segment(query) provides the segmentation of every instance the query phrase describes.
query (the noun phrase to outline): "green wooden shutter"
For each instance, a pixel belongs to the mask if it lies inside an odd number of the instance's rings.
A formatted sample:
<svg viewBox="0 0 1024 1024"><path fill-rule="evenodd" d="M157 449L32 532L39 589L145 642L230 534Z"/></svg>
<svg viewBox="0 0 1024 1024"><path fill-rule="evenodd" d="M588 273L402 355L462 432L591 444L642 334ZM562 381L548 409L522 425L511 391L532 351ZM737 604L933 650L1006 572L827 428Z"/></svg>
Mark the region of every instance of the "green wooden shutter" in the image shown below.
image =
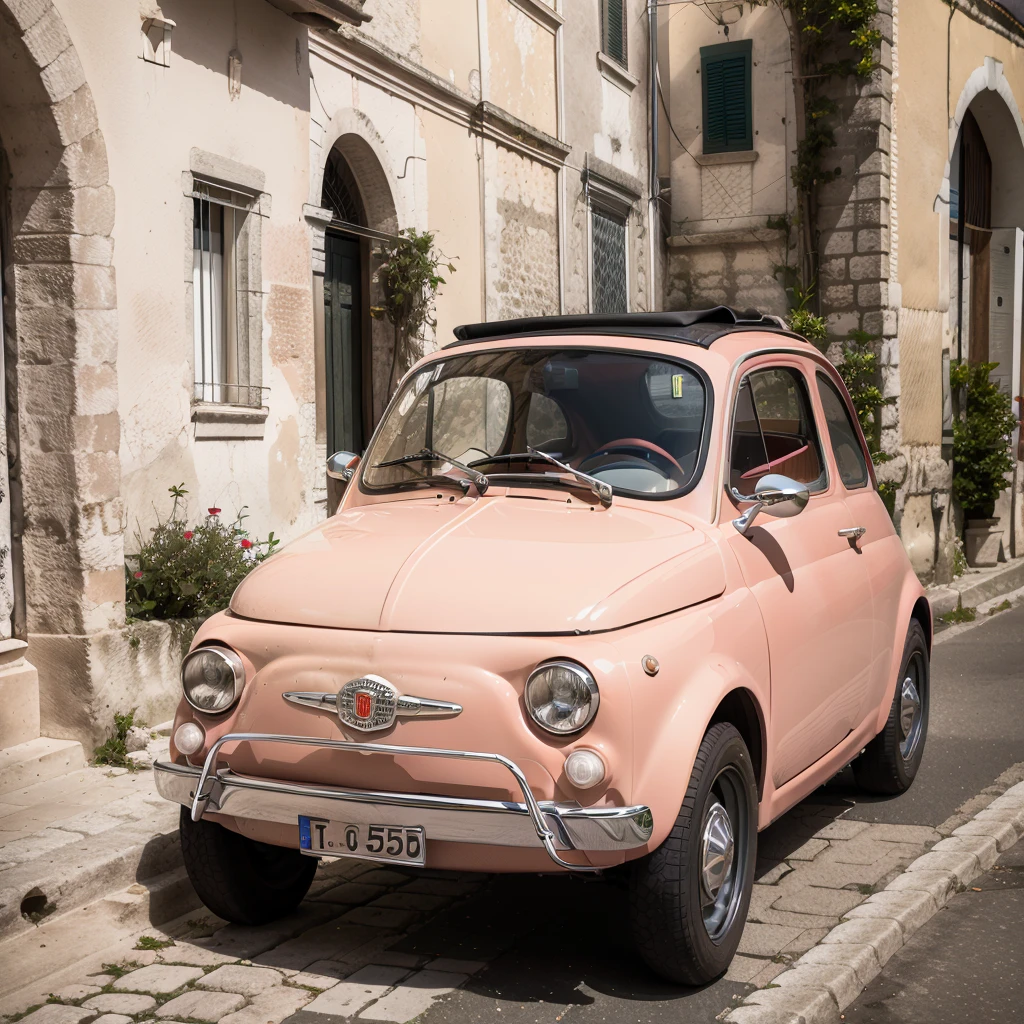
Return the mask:
<svg viewBox="0 0 1024 1024"><path fill-rule="evenodd" d="M705 154L752 149L751 55L752 49L751 39L701 48L701 63L703 106L703 150Z"/></svg>
<svg viewBox="0 0 1024 1024"><path fill-rule="evenodd" d="M627 62L625 0L602 0L601 10L602 16L602 49L604 53L626 68Z"/></svg>

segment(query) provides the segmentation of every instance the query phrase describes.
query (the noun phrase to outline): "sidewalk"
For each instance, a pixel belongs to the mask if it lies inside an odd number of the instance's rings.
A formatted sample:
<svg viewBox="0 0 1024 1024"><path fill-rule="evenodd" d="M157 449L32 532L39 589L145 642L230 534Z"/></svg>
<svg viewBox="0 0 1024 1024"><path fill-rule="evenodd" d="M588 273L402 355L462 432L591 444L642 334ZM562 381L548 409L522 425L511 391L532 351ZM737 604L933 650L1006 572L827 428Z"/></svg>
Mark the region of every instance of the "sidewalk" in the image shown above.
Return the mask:
<svg viewBox="0 0 1024 1024"><path fill-rule="evenodd" d="M1020 557L987 569L968 569L964 574L950 583L927 587L927 594L936 618L946 615L958 607L976 608L1024 587L1024 557Z"/></svg>
<svg viewBox="0 0 1024 1024"><path fill-rule="evenodd" d="M981 1021L1012 1021L1020 1018L1024 995L1024 842L1007 850L990 872L973 881L966 891L957 895L892 958L882 972L845 1011L845 1020L851 1024L961 1024L966 1019Z"/></svg>
<svg viewBox="0 0 1024 1024"><path fill-rule="evenodd" d="M153 771L89 766L19 789L0 793L0 965L0 997L84 956L83 944L94 949L121 936L136 923L166 921L199 904L181 864L178 834L178 809L156 795ZM152 755L167 757L167 738L154 739L149 748ZM24 954L35 947L46 948L46 954L27 959Z"/></svg>

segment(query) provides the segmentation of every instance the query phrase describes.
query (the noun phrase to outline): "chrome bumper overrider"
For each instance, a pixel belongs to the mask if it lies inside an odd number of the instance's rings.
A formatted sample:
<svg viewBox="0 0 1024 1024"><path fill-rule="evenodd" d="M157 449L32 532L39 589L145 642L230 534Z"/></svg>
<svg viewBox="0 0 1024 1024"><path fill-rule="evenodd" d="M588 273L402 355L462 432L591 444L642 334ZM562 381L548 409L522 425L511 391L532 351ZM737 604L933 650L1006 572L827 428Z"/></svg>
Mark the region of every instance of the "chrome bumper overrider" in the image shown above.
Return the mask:
<svg viewBox="0 0 1024 1024"><path fill-rule="evenodd" d="M354 823L423 826L428 839L513 847L543 846L553 861L576 872L601 870L591 866L570 863L558 855L557 850L606 851L626 850L645 845L653 831L653 818L647 806L581 808L578 804L537 802L521 769L515 762L499 754L354 742L273 734L233 733L221 737L212 745L202 768L159 762L154 765L157 789L164 798L190 807L192 820L199 821L207 810L249 819L295 824L300 814ZM271 742L393 755L411 755L482 761L500 764L514 776L525 802L482 800L430 795L352 790L332 786L295 783L238 775L227 768L214 769L220 748L231 742Z"/></svg>

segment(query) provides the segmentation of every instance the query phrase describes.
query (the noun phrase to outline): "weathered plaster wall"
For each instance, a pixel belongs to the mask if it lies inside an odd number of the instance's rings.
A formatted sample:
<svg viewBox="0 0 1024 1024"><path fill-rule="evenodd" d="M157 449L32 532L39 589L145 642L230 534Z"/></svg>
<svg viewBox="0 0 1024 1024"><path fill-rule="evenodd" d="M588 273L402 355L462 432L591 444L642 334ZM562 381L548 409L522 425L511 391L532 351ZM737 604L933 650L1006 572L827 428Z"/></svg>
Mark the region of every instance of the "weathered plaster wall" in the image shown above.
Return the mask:
<svg viewBox="0 0 1024 1024"><path fill-rule="evenodd" d="M952 17L919 0L900 0L895 9L894 135L891 246L890 304L898 311L898 344L888 353L887 386L900 400L888 416L888 443L906 467L901 496L902 513L901 532L918 573L948 578L956 526L950 516L951 467L941 446L943 353L956 357L956 315L949 305L950 260L948 187L949 161L965 110L969 107L979 121L993 160L993 226L1024 226L1022 123L1018 112L1024 99L1024 52L1019 45L957 10ZM935 58L947 50L948 31L950 63Z"/></svg>
<svg viewBox="0 0 1024 1024"><path fill-rule="evenodd" d="M519 119L553 136L557 135L557 114L555 80L555 37L553 31L541 24L510 0L487 0L488 21L487 34L489 51L488 70L490 94L487 98Z"/></svg>
<svg viewBox="0 0 1024 1024"><path fill-rule="evenodd" d="M308 247L300 219L307 192L306 170L300 157L307 149L309 89L304 27L265 4L249 5L236 21L232 7L189 0L166 0L161 12L176 22L169 68L140 61L141 18L114 5L64 3L69 30L78 43L108 138L108 159L119 208L113 231L121 310L118 370L123 437L121 455L128 546L169 508L167 486L185 481L194 512L215 505L229 513L248 505L249 525L258 534L297 532L313 521L311 497L313 463L311 441L289 444L281 439L301 436L297 426L309 417L313 398L308 368L312 366ZM189 170L193 147L263 172L270 211L262 227L263 380L269 413L262 440L195 440L191 415L192 381L190 200L183 195L182 175ZM294 492L284 502L269 484L267 459L279 456L297 468L288 481ZM234 48L242 54L242 93L231 100L227 80L227 53Z"/></svg>
<svg viewBox="0 0 1024 1024"><path fill-rule="evenodd" d="M780 12L772 7L717 4L718 22L696 8L684 8L661 16L663 42L662 79L671 127L663 142L670 156L671 194L670 249L666 301L669 308L701 308L722 303L783 314L788 306L776 267L793 262L795 237L767 224L792 215L796 202L788 173L795 144L789 34ZM703 155L702 93L700 47L752 39L753 151Z"/></svg>
<svg viewBox="0 0 1024 1024"><path fill-rule="evenodd" d="M550 314L558 311L558 240L556 178L554 171L488 141L485 145L485 162L495 169L486 194L485 251L491 273L492 293L488 297L488 318L499 319Z"/></svg>
<svg viewBox="0 0 1024 1024"><path fill-rule="evenodd" d="M628 66L621 75L609 71L599 55L601 47L600 21L596 7L587 5L578 9L564 4L562 105L565 111L564 141L572 145L563 174L564 234L564 306L567 313L588 312L590 307L590 223L591 209L583 174L588 166L600 167L601 161L613 171L630 203L626 216L629 305L632 311L660 308L660 293L652 297L648 188L647 90L644 81L647 71L646 3L642 0L629 0L627 15ZM662 255L659 226L654 250L655 264L660 267Z"/></svg>

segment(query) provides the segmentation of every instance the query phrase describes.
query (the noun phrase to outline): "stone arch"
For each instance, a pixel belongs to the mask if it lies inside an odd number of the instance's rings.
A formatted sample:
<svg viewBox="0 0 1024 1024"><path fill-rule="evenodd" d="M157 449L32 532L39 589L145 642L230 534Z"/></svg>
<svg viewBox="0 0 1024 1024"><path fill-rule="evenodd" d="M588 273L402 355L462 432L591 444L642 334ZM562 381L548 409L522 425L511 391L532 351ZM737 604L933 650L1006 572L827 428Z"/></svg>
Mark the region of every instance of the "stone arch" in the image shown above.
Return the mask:
<svg viewBox="0 0 1024 1024"><path fill-rule="evenodd" d="M315 171L311 176L311 190L310 203L319 206L325 166L332 151L338 150L348 163L358 186L365 209L369 226L381 232L396 233L400 227L398 213L390 183L396 176L382 138L368 117L352 108L337 111L324 130L320 154Z"/></svg>
<svg viewBox="0 0 1024 1024"><path fill-rule="evenodd" d="M381 135L366 115L351 108L343 108L335 113L322 132L319 154L310 181L310 204L316 207L321 205L324 171L333 152L343 157L355 181L365 214L366 226L375 231L396 235L402 226L391 185L395 172ZM368 331L371 370L369 375L371 427L379 419L387 402L394 340L390 326L375 318L364 324ZM370 303L379 304L380 298L371 275L369 285ZM320 325L317 338L322 338L323 311L317 309ZM326 401L324 388L318 387L319 400ZM314 251L323 238L314 236ZM368 256L372 246L365 245L364 252Z"/></svg>
<svg viewBox="0 0 1024 1024"><path fill-rule="evenodd" d="M71 703L57 686L47 686L48 671L68 678L88 671L88 635L123 622L124 582L117 395L117 319L113 253L114 193L109 181L106 149L90 87L63 20L51 1L0 0L0 143L8 168L3 190L4 250L4 328L16 578L22 572L16 633L32 637L31 655L40 669L43 728L51 735L72 735L74 726L59 705Z"/></svg>

